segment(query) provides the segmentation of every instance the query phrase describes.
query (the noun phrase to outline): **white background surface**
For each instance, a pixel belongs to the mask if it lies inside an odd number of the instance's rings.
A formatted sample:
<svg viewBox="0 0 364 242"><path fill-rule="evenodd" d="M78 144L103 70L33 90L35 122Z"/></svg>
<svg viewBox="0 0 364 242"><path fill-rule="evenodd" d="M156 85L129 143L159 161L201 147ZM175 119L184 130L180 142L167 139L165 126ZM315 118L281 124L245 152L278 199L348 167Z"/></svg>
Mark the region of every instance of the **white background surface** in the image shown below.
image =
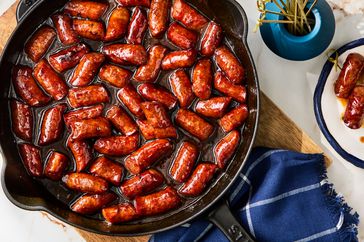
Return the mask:
<svg viewBox="0 0 364 242"><path fill-rule="evenodd" d="M364 170L355 167L342 159L331 148L320 132L315 120L313 109L313 92L321 69L327 57L325 54L309 61L301 62L287 61L275 55L269 51L262 41L259 33L253 34L250 30L248 40L258 71L261 88L289 117L321 146L329 156L333 158L333 162L328 171L329 180L334 183L337 192L342 193L349 205L355 209L364 220L364 191L362 187L364 183ZM26 241L37 242L50 241L54 242L75 241L84 241L73 228L52 222L50 218L38 212L30 212L19 209L10 203L6 198L2 190L0 188L0 205L1 217L0 221L1 235L1 242L19 242ZM335 11L337 23L335 36L330 48L337 48L348 42L364 36L364 16L359 8L354 8L353 12L361 12L359 15L346 16L340 11ZM258 15L255 8L255 0L238 0L246 10L249 20L249 28L253 28ZM13 0L0 0L0 15L12 4ZM360 241L364 241L364 221L359 226ZM360 0L351 0L362 7L364 1ZM332 0L337 3L350 1L347 0Z"/></svg>

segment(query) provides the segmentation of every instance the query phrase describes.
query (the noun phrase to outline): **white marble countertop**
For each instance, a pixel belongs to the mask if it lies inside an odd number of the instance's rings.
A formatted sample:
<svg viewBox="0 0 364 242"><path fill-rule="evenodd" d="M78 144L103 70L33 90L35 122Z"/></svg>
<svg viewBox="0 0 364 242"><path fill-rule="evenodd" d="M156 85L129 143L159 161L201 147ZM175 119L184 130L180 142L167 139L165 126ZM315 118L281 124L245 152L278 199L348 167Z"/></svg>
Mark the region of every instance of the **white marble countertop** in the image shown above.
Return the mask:
<svg viewBox="0 0 364 242"><path fill-rule="evenodd" d="M257 67L261 88L268 96L332 158L333 162L328 171L329 181L333 183L337 192L343 194L347 203L357 211L362 218L364 218L364 190L362 186L364 182L364 170L356 167L342 159L330 146L322 135L316 123L313 108L313 92L316 85L318 76L327 57L325 53L314 59L303 62L288 61L273 54L263 43L259 34L249 31L248 41ZM36 242L51 241L84 241L72 227L54 221L56 220L39 212L32 212L21 210L10 203L0 188L0 204L2 215L0 223L2 241L7 242L32 241ZM350 0L354 3L354 7L348 8L350 15L346 15L340 9L334 11L336 19L336 32L330 48L337 48L348 42L364 36L364 0ZM254 0L237 0L245 9L248 16L250 29L252 29L258 16L256 9L256 4ZM0 15L12 4L14 0L0 0ZM359 225L359 240L364 242L364 224L362 221ZM347 7L342 5L350 1L348 0L331 0L340 8ZM285 76L280 75L284 70ZM0 165L3 162L0 157Z"/></svg>

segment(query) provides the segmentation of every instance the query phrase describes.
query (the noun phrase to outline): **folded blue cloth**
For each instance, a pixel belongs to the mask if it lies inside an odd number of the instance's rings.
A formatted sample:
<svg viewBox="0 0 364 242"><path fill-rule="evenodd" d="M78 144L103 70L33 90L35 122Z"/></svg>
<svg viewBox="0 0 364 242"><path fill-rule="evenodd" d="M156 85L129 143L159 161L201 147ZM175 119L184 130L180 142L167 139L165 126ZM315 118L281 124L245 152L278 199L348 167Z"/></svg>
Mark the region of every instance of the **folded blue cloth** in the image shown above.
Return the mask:
<svg viewBox="0 0 364 242"><path fill-rule="evenodd" d="M236 217L239 217L244 228L259 241L336 241L357 241L357 225L359 221L358 213L352 213L350 207L344 203L342 196L336 194L331 185L327 181L323 154L305 154L284 150L275 150L264 148L255 148L251 154L239 178L228 193L232 210ZM181 242L202 241L210 242L227 240L221 231L205 219L201 218L188 224L163 232L153 235L149 241L154 242L164 242L177 241Z"/></svg>

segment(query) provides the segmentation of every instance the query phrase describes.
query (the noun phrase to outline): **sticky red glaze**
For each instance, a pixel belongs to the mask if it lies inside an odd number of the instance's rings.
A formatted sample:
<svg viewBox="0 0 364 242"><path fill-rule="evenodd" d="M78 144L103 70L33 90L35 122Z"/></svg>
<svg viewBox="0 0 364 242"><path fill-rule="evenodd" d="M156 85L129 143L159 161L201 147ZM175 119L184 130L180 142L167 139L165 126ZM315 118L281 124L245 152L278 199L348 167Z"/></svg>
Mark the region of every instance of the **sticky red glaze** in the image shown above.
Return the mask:
<svg viewBox="0 0 364 242"><path fill-rule="evenodd" d="M150 0L115 0L123 6L129 7L136 6L140 6L149 7L150 5Z"/></svg>
<svg viewBox="0 0 364 242"><path fill-rule="evenodd" d="M41 131L39 137L39 145L48 145L54 142L59 140L62 136L64 129L63 115L67 107L65 104L59 104L55 106L46 110L43 116L41 127Z"/></svg>
<svg viewBox="0 0 364 242"><path fill-rule="evenodd" d="M10 104L12 121L12 129L16 136L26 141L30 141L32 140L33 132L33 113L31 107L21 102L15 100L11 100Z"/></svg>
<svg viewBox="0 0 364 242"><path fill-rule="evenodd" d="M92 153L91 148L87 142L85 141L80 141L68 139L67 144L67 145L71 151L75 160L76 166L76 171L78 172L83 171L92 159L93 157Z"/></svg>
<svg viewBox="0 0 364 242"><path fill-rule="evenodd" d="M13 68L12 79L13 84L16 92L28 105L33 106L43 106L48 103L50 99L40 88L37 84L32 75L32 69L26 66L18 65Z"/></svg>
<svg viewBox="0 0 364 242"><path fill-rule="evenodd" d="M169 53L164 57L162 61L162 65L161 65L163 70L171 70L180 68L184 68L191 67L194 63L196 61L197 55L197 51L194 49L187 49L189 50L184 50L174 51Z"/></svg>
<svg viewBox="0 0 364 242"><path fill-rule="evenodd" d="M129 136L137 132L138 132L138 128L136 124L132 118L120 107L113 105L107 111L105 117L112 123L114 127L125 135Z"/></svg>
<svg viewBox="0 0 364 242"><path fill-rule="evenodd" d="M73 122L78 120L89 119L98 117L102 115L103 105L99 104L94 106L83 108L69 112L64 115L64 121L66 125L67 126L68 126Z"/></svg>
<svg viewBox="0 0 364 242"><path fill-rule="evenodd" d="M74 67L79 63L82 57L90 51L88 47L85 44L81 43L61 50L49 56L48 60L53 69L61 73Z"/></svg>
<svg viewBox="0 0 364 242"><path fill-rule="evenodd" d="M195 145L189 142L185 141L186 142L183 142L179 149L177 153L177 155L169 171L170 176L176 181L181 183L186 181L191 173L195 163L199 155L199 151Z"/></svg>
<svg viewBox="0 0 364 242"><path fill-rule="evenodd" d="M121 67L109 64L104 64L100 70L99 74L99 78L103 81L108 83L116 87L121 88L122 88L128 84L132 74L130 71Z"/></svg>
<svg viewBox="0 0 364 242"><path fill-rule="evenodd" d="M106 221L107 221L114 224L128 221L133 220L139 217L139 216L136 212L134 206L128 203L124 203L120 204L114 205L102 209L102 214Z"/></svg>
<svg viewBox="0 0 364 242"><path fill-rule="evenodd" d="M111 192L106 192L108 193L100 194L88 195L84 195L77 199L71 206L71 210L77 213L82 214L94 214L113 201L117 199L117 195Z"/></svg>
<svg viewBox="0 0 364 242"><path fill-rule="evenodd" d="M56 181L61 179L65 170L67 167L69 163L68 157L65 155L61 153L54 151L52 151L46 163L46 165L44 171L44 175L50 179L54 180Z"/></svg>
<svg viewBox="0 0 364 242"><path fill-rule="evenodd" d="M215 73L214 84L215 89L241 103L245 103L247 94L246 89L244 86L234 84L227 79L225 75L219 71Z"/></svg>
<svg viewBox="0 0 364 242"><path fill-rule="evenodd" d="M108 3L106 2L97 1L79 0L72 0L65 4L64 12L73 16L78 17L86 18L90 19L97 20L105 13L108 8Z"/></svg>
<svg viewBox="0 0 364 242"><path fill-rule="evenodd" d="M141 108L141 104L143 101L142 99L135 89L135 88L130 84L122 88L118 93L118 97L129 110L132 113L139 118L144 118L144 114Z"/></svg>
<svg viewBox="0 0 364 242"><path fill-rule="evenodd" d="M40 149L35 146L31 144L28 144L24 143L18 145L20 155L24 165L27 171L31 176L36 177L41 177L43 172L43 168Z"/></svg>
<svg viewBox="0 0 364 242"><path fill-rule="evenodd" d="M33 73L34 77L47 93L51 95L55 100L60 100L67 95L68 88L66 84L62 78L55 72L45 59L43 59L35 65Z"/></svg>
<svg viewBox="0 0 364 242"><path fill-rule="evenodd" d="M195 47L198 39L198 35L193 31L189 30L185 28L181 25L176 22L173 22L169 27L167 33L167 38L174 44L182 49L186 49L193 48Z"/></svg>
<svg viewBox="0 0 364 242"><path fill-rule="evenodd" d="M192 86L189 77L184 70L177 70L170 75L169 80L171 88L173 93L177 98L179 102L180 107L183 108L187 108L191 104L195 97L192 90Z"/></svg>
<svg viewBox="0 0 364 242"><path fill-rule="evenodd" d="M162 59L163 59L168 49L160 45L156 45L152 47L151 47L148 52L148 60L146 64L142 66L139 67L135 73L134 78L136 81L143 82L154 82L158 76L161 68Z"/></svg>
<svg viewBox="0 0 364 242"><path fill-rule="evenodd" d="M249 114L248 108L245 104L241 104L226 114L219 120L218 121L219 124L225 132L229 132L238 127L242 125L245 121Z"/></svg>
<svg viewBox="0 0 364 242"><path fill-rule="evenodd" d="M102 50L109 60L117 64L124 65L135 65L137 66L146 64L148 59L146 50L145 50L144 46L140 45L126 44L111 44L113 45L104 46Z"/></svg>
<svg viewBox="0 0 364 242"><path fill-rule="evenodd" d="M128 26L128 30L126 38L127 43L132 44L141 44L148 26L146 13L141 8L137 7L134 10L134 11Z"/></svg>
<svg viewBox="0 0 364 242"><path fill-rule="evenodd" d="M335 93L337 97L344 98L348 98L351 92L355 86L361 75L363 71L364 67L364 57L361 55L357 53L350 53L346 59L342 69L337 80L336 80L334 88L335 88Z"/></svg>
<svg viewBox="0 0 364 242"><path fill-rule="evenodd" d="M101 65L104 61L105 59L104 55L96 52L92 52L94 53L89 53L83 56L78 65L75 69L72 76L70 80L70 84L74 86L85 86L91 83L98 72Z"/></svg>
<svg viewBox="0 0 364 242"><path fill-rule="evenodd" d="M200 59L196 64L193 70L192 77L192 89L195 95L201 99L208 99L211 95L212 84L213 80L212 65L211 61L208 59Z"/></svg>
<svg viewBox="0 0 364 242"><path fill-rule="evenodd" d="M93 194L100 194L106 192L108 189L108 183L103 179L99 177L94 176L90 174L82 173L74 172L76 173L70 173L63 176L62 180L66 186L68 188L72 190Z"/></svg>
<svg viewBox="0 0 364 242"><path fill-rule="evenodd" d="M145 83L138 86L138 91L143 98L150 101L155 101L159 102L169 109L170 109L174 108L177 102L177 98L170 92L166 89L164 87L155 85L150 83Z"/></svg>
<svg viewBox="0 0 364 242"><path fill-rule="evenodd" d="M124 181L121 185L120 187L122 194L130 199L132 199L137 196L142 195L151 191L157 188L164 183L164 179L163 175L159 172L153 169L150 169L138 175L134 176L129 179Z"/></svg>
<svg viewBox="0 0 364 242"><path fill-rule="evenodd" d="M79 42L79 39L77 34L73 29L73 22L72 18L65 14L64 14L56 13L58 14L54 14L51 18L57 31L58 37L62 44L67 45L71 45Z"/></svg>
<svg viewBox="0 0 364 242"><path fill-rule="evenodd" d="M133 134L135 135L127 136L113 136L104 138L100 138L96 141L94 145L94 149L98 152L102 154L113 156L122 156L130 154L138 148L139 138L138 134Z"/></svg>
<svg viewBox="0 0 364 242"><path fill-rule="evenodd" d="M81 140L98 137L103 137L110 136L111 134L111 129L109 121L106 118L102 117L96 117L98 118L89 119L77 120L73 122L71 122L70 126L72 131L71 134L71 139L77 140Z"/></svg>
<svg viewBox="0 0 364 242"><path fill-rule="evenodd" d="M180 22L185 26L190 29L194 30L199 31L208 23L207 19L201 15L198 11L193 8L184 1L182 0L175 0L172 9L172 14L171 14L174 19Z"/></svg>
<svg viewBox="0 0 364 242"><path fill-rule="evenodd" d="M176 139L177 137L177 131L175 127L174 126L170 126L163 128L154 127L154 126L149 123L145 120L137 120L137 123L141 132L143 136L146 140L156 139L160 139L167 138Z"/></svg>
<svg viewBox="0 0 364 242"><path fill-rule="evenodd" d="M110 160L110 159L106 158L102 156L98 158L94 161L90 167L90 173L91 173L102 178L116 186L120 185L121 180L123 175L123 167L119 164Z"/></svg>
<svg viewBox="0 0 364 242"><path fill-rule="evenodd" d="M125 159L125 167L130 173L134 174L138 174L154 163L170 154L173 149L173 145L169 140L165 139L159 139L152 141L145 144Z"/></svg>
<svg viewBox="0 0 364 242"><path fill-rule="evenodd" d="M348 103L346 107L345 113L343 119L345 125L352 129L356 129L360 128L362 123L364 112L364 86L356 86L351 93L349 97Z"/></svg>
<svg viewBox="0 0 364 242"><path fill-rule="evenodd" d="M145 102L141 104L141 106L147 120L152 126L160 128L164 128L172 125L172 123L168 114L165 108L160 103L156 102Z"/></svg>
<svg viewBox="0 0 364 242"><path fill-rule="evenodd" d="M223 36L222 29L218 24L212 21L211 21L208 26L203 37L201 41L201 46L200 51L202 55L209 57L213 55L216 49L220 44Z"/></svg>
<svg viewBox="0 0 364 242"><path fill-rule="evenodd" d="M76 108L86 106L109 102L109 97L107 92L105 88L101 85L92 85L85 87L73 88L69 90L68 99L68 101L71 107Z"/></svg>
<svg viewBox="0 0 364 242"><path fill-rule="evenodd" d="M54 41L57 35L56 31L51 27L47 25L45 25L36 30L36 31L30 38L26 43L24 48L25 52L30 59L34 62L38 62L44 55L47 51Z"/></svg>
<svg viewBox="0 0 364 242"><path fill-rule="evenodd" d="M162 36L166 30L168 21L168 15L170 4L170 0L152 0L151 3L148 18L149 29L152 36L156 38L161 38Z"/></svg>
<svg viewBox="0 0 364 242"><path fill-rule="evenodd" d="M215 59L217 64L233 84L241 84L245 74L245 71L242 65L236 57L226 46L223 46L216 49L214 56Z"/></svg>
<svg viewBox="0 0 364 242"><path fill-rule="evenodd" d="M145 216L149 216L154 215L161 214L176 208L181 205L181 200L176 191L176 190L169 186L164 189L160 191L144 196L137 197L134 202L136 211L138 215Z"/></svg>
<svg viewBox="0 0 364 242"><path fill-rule="evenodd" d="M193 112L188 110L183 109L179 109L176 115L176 123L185 130L202 141L203 141L209 138L213 132L214 131L214 127L209 123L203 119Z"/></svg>
<svg viewBox="0 0 364 242"><path fill-rule="evenodd" d="M196 112L201 114L205 116L205 117L216 118L221 118L225 113L230 103L232 98L230 97L213 97L213 98L206 100L199 101L196 106Z"/></svg>
<svg viewBox="0 0 364 242"><path fill-rule="evenodd" d="M216 163L219 168L222 169L226 166L227 162L231 159L239 145L240 139L240 135L239 131L235 130L233 130L220 140L217 144L214 149L214 154Z"/></svg>
<svg viewBox="0 0 364 242"><path fill-rule="evenodd" d="M105 37L104 36L104 41L113 41L122 38L125 34L126 33L130 17L130 13L128 9L127 8L118 6L112 12L109 18Z"/></svg>
<svg viewBox="0 0 364 242"><path fill-rule="evenodd" d="M104 39L105 33L104 25L102 22L98 21L79 19L74 19L73 22L73 28L77 33L80 36L87 39L98 41L100 41Z"/></svg>

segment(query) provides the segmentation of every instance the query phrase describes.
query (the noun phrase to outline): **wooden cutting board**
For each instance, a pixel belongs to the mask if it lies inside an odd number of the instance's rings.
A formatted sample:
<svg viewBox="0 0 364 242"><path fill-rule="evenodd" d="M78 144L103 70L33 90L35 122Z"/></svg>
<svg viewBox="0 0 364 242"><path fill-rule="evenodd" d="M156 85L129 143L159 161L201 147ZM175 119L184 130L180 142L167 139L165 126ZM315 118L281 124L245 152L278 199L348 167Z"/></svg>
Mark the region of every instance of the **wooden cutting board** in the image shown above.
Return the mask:
<svg viewBox="0 0 364 242"><path fill-rule="evenodd" d="M288 149L306 153L323 153L320 147L317 145L278 108L264 93L261 93L261 109L258 133L256 139L255 146L263 146L267 147ZM11 8L0 17L0 53L2 51L6 42L16 25L15 13L18 0ZM81 236L84 237L86 241L95 242L143 242L148 240L149 236L135 237L112 237L99 235L77 229ZM329 160L327 158L327 164L329 164Z"/></svg>

